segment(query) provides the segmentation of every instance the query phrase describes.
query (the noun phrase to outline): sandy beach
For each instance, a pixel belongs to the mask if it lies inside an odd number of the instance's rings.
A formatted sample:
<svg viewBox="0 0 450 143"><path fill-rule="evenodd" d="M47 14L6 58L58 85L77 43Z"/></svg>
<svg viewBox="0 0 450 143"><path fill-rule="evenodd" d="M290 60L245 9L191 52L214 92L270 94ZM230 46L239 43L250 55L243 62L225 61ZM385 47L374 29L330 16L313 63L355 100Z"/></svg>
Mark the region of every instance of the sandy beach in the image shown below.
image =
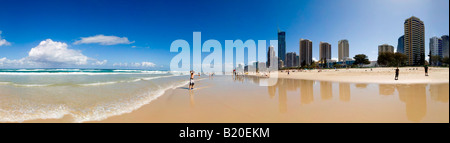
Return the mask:
<svg viewBox="0 0 450 143"><path fill-rule="evenodd" d="M191 92L183 87L171 90L153 102L131 113L115 116L99 122L133 122L194 123L236 123L258 122L269 123L281 123L285 122L304 123L323 123L372 122L376 123L391 122L440 122L449 123L448 84L430 84L402 85L380 84L358 84L323 82L289 79L280 79L275 87L261 87L256 84L248 83L257 81L257 78L233 81L231 77L218 77L212 80L208 79L200 81L197 89Z"/></svg>
<svg viewBox="0 0 450 143"><path fill-rule="evenodd" d="M330 81L337 82L360 83L371 83L394 84L404 84L427 83L449 83L449 68L433 67L429 67L429 76L425 76L425 72L423 67L400 67L399 79L394 81L395 73L395 68L391 67L388 68L367 68L335 69L331 69L317 70L319 69L311 70L291 70L288 75L286 71L280 72L279 71L278 78L301 79L307 80ZM264 77L260 74L257 74L257 76Z"/></svg>
<svg viewBox="0 0 450 143"><path fill-rule="evenodd" d="M133 111L97 121L87 121L91 123L116 123L120 122L131 123L417 123L421 122L430 123L449 123L449 97L448 68L431 68L429 77L425 77L423 71L418 70L410 71L406 68L401 68L400 80L394 82L391 68L376 68L372 69L355 69L324 70L320 73L316 71L301 72L281 73L276 86L258 86L261 77L255 76L239 76L235 77L227 75L211 78L204 76L196 79L196 88L190 92L186 85L167 90L163 95ZM24 122L73 122L69 114L59 119L32 120Z"/></svg>

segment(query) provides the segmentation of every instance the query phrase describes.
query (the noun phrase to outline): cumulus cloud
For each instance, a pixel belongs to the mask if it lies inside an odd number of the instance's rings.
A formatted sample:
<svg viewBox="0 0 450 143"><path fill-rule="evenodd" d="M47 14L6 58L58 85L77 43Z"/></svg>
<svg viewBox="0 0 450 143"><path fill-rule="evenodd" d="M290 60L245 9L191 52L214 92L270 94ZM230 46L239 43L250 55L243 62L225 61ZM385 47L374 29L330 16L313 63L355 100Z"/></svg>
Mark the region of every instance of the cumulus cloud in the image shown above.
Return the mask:
<svg viewBox="0 0 450 143"><path fill-rule="evenodd" d="M155 64L151 62L142 62L141 65L143 67L155 67Z"/></svg>
<svg viewBox="0 0 450 143"><path fill-rule="evenodd" d="M11 43L7 41L4 39L3 40L1 36L2 32L1 30L0 33L0 46L7 46L11 45Z"/></svg>
<svg viewBox="0 0 450 143"><path fill-rule="evenodd" d="M314 57L311 59L315 62L319 61Z"/></svg>
<svg viewBox="0 0 450 143"><path fill-rule="evenodd" d="M92 44L109 45L125 44L129 44L134 43L134 41L130 42L127 37L108 36L103 35L95 35L97 36L85 37L81 37L81 40L75 41L74 44Z"/></svg>
<svg viewBox="0 0 450 143"><path fill-rule="evenodd" d="M145 68L154 67L157 65L151 62L144 62L138 63L140 62L136 62L134 63L114 63L113 66L124 67L130 67L141 68Z"/></svg>
<svg viewBox="0 0 450 143"><path fill-rule="evenodd" d="M53 41L50 39L46 39L48 40L41 41L39 45L33 48L29 51L28 56L19 60L12 60L5 58L0 58L0 66L8 66L12 67L17 66L33 66L31 67L39 66L37 67L46 66L53 66L82 65L87 65L90 63L93 65L103 65L108 62L105 60L101 61L88 57L84 55L80 51L69 49L67 43Z"/></svg>
<svg viewBox="0 0 450 143"><path fill-rule="evenodd" d="M27 62L26 61L25 59L16 60L12 60L8 59L5 57L1 58L0 59L0 66L4 66L15 65L23 65Z"/></svg>
<svg viewBox="0 0 450 143"><path fill-rule="evenodd" d="M29 55L27 58L33 62L49 64L66 64L83 65L87 64L89 58L81 53L82 52L66 48L69 46L65 43L59 42L55 42L50 39L46 39L48 40L43 41L42 40L38 46L33 48L29 51Z"/></svg>
<svg viewBox="0 0 450 143"><path fill-rule="evenodd" d="M94 65L98 65L96 66L101 65L105 65L107 62L107 60L102 60L104 61L96 61L91 64Z"/></svg>

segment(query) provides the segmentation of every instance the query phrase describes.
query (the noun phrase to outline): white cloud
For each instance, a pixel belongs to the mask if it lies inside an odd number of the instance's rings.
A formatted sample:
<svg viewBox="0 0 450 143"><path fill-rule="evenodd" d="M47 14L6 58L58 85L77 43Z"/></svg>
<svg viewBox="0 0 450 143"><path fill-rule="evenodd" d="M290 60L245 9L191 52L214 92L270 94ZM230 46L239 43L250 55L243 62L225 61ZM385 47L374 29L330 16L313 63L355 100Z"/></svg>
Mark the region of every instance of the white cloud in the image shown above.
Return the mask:
<svg viewBox="0 0 450 143"><path fill-rule="evenodd" d="M66 48L69 46L65 43L59 42L55 42L50 39L48 39L44 41L41 41L39 45L29 51L29 55L27 58L32 61L34 62L48 64L54 64L83 65L87 64L89 58L81 53L82 52Z"/></svg>
<svg viewBox="0 0 450 143"><path fill-rule="evenodd" d="M151 62L144 62L138 63L140 62L136 62L134 63L114 63L113 66L126 67L137 67L135 68L144 67L142 68L154 67L157 65Z"/></svg>
<svg viewBox="0 0 450 143"><path fill-rule="evenodd" d="M318 60L314 57L313 56L312 61L317 62Z"/></svg>
<svg viewBox="0 0 450 143"><path fill-rule="evenodd" d="M40 67L44 66L78 65L86 65L90 63L93 65L103 65L107 63L107 60L100 61L92 58L90 58L84 55L80 51L69 49L67 43L53 41L50 39L46 39L48 40L41 41L39 45L33 48L29 51L28 56L19 60L11 60L4 57L0 59L0 66L6 66L13 67L17 66Z"/></svg>
<svg viewBox="0 0 450 143"><path fill-rule="evenodd" d="M105 65L107 62L107 60L102 60L104 61L96 61L91 64L93 65Z"/></svg>
<svg viewBox="0 0 450 143"><path fill-rule="evenodd" d="M26 62L25 61L24 59L16 60L12 60L8 59L5 57L1 58L0 59L0 66L16 65L22 65Z"/></svg>
<svg viewBox="0 0 450 143"><path fill-rule="evenodd" d="M125 44L129 44L134 43L134 41L130 42L127 37L108 36L101 35L95 35L97 36L85 37L81 37L81 40L75 41L74 44L91 44L96 43L102 45L110 45Z"/></svg>
<svg viewBox="0 0 450 143"><path fill-rule="evenodd" d="M1 30L0 33L0 46L7 46L11 45L11 43L7 41L4 39L3 40L1 36L2 32Z"/></svg>
<svg viewBox="0 0 450 143"><path fill-rule="evenodd" d="M142 62L141 65L143 67L155 67L155 64L151 62Z"/></svg>
<svg viewBox="0 0 450 143"><path fill-rule="evenodd" d="M334 58L336 57L332 58L331 59L331 60L338 61L338 58Z"/></svg>

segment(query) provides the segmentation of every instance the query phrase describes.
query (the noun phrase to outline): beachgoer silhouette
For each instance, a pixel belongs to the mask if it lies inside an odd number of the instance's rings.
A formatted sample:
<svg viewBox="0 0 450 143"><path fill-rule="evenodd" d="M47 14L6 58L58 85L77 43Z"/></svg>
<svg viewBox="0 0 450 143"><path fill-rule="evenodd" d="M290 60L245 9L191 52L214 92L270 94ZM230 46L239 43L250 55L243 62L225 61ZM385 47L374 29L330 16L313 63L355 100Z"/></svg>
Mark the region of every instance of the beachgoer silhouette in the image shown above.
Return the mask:
<svg viewBox="0 0 450 143"><path fill-rule="evenodd" d="M399 72L398 66L396 70L395 68L395 80L398 80Z"/></svg>

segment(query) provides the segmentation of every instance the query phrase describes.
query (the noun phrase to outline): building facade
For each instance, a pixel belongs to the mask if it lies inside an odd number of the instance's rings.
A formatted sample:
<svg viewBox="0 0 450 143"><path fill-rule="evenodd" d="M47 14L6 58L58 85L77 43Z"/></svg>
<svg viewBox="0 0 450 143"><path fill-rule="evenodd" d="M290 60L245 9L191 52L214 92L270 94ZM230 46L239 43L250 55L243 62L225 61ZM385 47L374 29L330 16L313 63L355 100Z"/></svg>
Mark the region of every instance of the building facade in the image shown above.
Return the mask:
<svg viewBox="0 0 450 143"><path fill-rule="evenodd" d="M438 37L435 36L435 37L430 38L429 49L430 47L430 55L432 56L436 56L443 57L442 50L442 39Z"/></svg>
<svg viewBox="0 0 450 143"><path fill-rule="evenodd" d="M296 67L295 64L296 64L295 59L296 61L297 54L294 52L288 52L286 55L286 60L285 64L286 62L286 67Z"/></svg>
<svg viewBox="0 0 450 143"><path fill-rule="evenodd" d="M403 34L400 38L399 36L397 48L397 52L400 53L404 54L404 36Z"/></svg>
<svg viewBox="0 0 450 143"><path fill-rule="evenodd" d="M327 60L331 60L331 44L330 44L326 42L320 42L319 49L319 61L326 62Z"/></svg>
<svg viewBox="0 0 450 143"><path fill-rule="evenodd" d="M299 50L299 65L297 66L302 66L311 65L312 61L312 41L311 41L307 39L300 39Z"/></svg>
<svg viewBox="0 0 450 143"><path fill-rule="evenodd" d="M338 61L343 61L344 59L349 57L349 45L348 40L344 39L342 41L341 39L338 43Z"/></svg>
<svg viewBox="0 0 450 143"><path fill-rule="evenodd" d="M389 52L394 53L394 47L392 45L384 44L383 45L379 45L378 48L378 55L379 55L383 52Z"/></svg>
<svg viewBox="0 0 450 143"><path fill-rule="evenodd" d="M442 37L441 35L442 43L442 56L445 57L449 57L449 36L447 35L443 35Z"/></svg>
<svg viewBox="0 0 450 143"><path fill-rule="evenodd" d="M284 31L278 31L278 56L279 60L283 61L285 63L286 48L285 33ZM279 63L279 65L283 66L283 65Z"/></svg>
<svg viewBox="0 0 450 143"><path fill-rule="evenodd" d="M425 29L423 21L416 17L413 16L405 20L404 25L404 51L407 57L408 57L407 64L408 65L420 65L424 64L425 58Z"/></svg>
<svg viewBox="0 0 450 143"><path fill-rule="evenodd" d="M267 59L266 66L268 69L271 65L271 63L273 67L275 64L273 64L273 63L278 61L276 57L275 58L275 54L274 47L273 46L269 46L267 54Z"/></svg>

